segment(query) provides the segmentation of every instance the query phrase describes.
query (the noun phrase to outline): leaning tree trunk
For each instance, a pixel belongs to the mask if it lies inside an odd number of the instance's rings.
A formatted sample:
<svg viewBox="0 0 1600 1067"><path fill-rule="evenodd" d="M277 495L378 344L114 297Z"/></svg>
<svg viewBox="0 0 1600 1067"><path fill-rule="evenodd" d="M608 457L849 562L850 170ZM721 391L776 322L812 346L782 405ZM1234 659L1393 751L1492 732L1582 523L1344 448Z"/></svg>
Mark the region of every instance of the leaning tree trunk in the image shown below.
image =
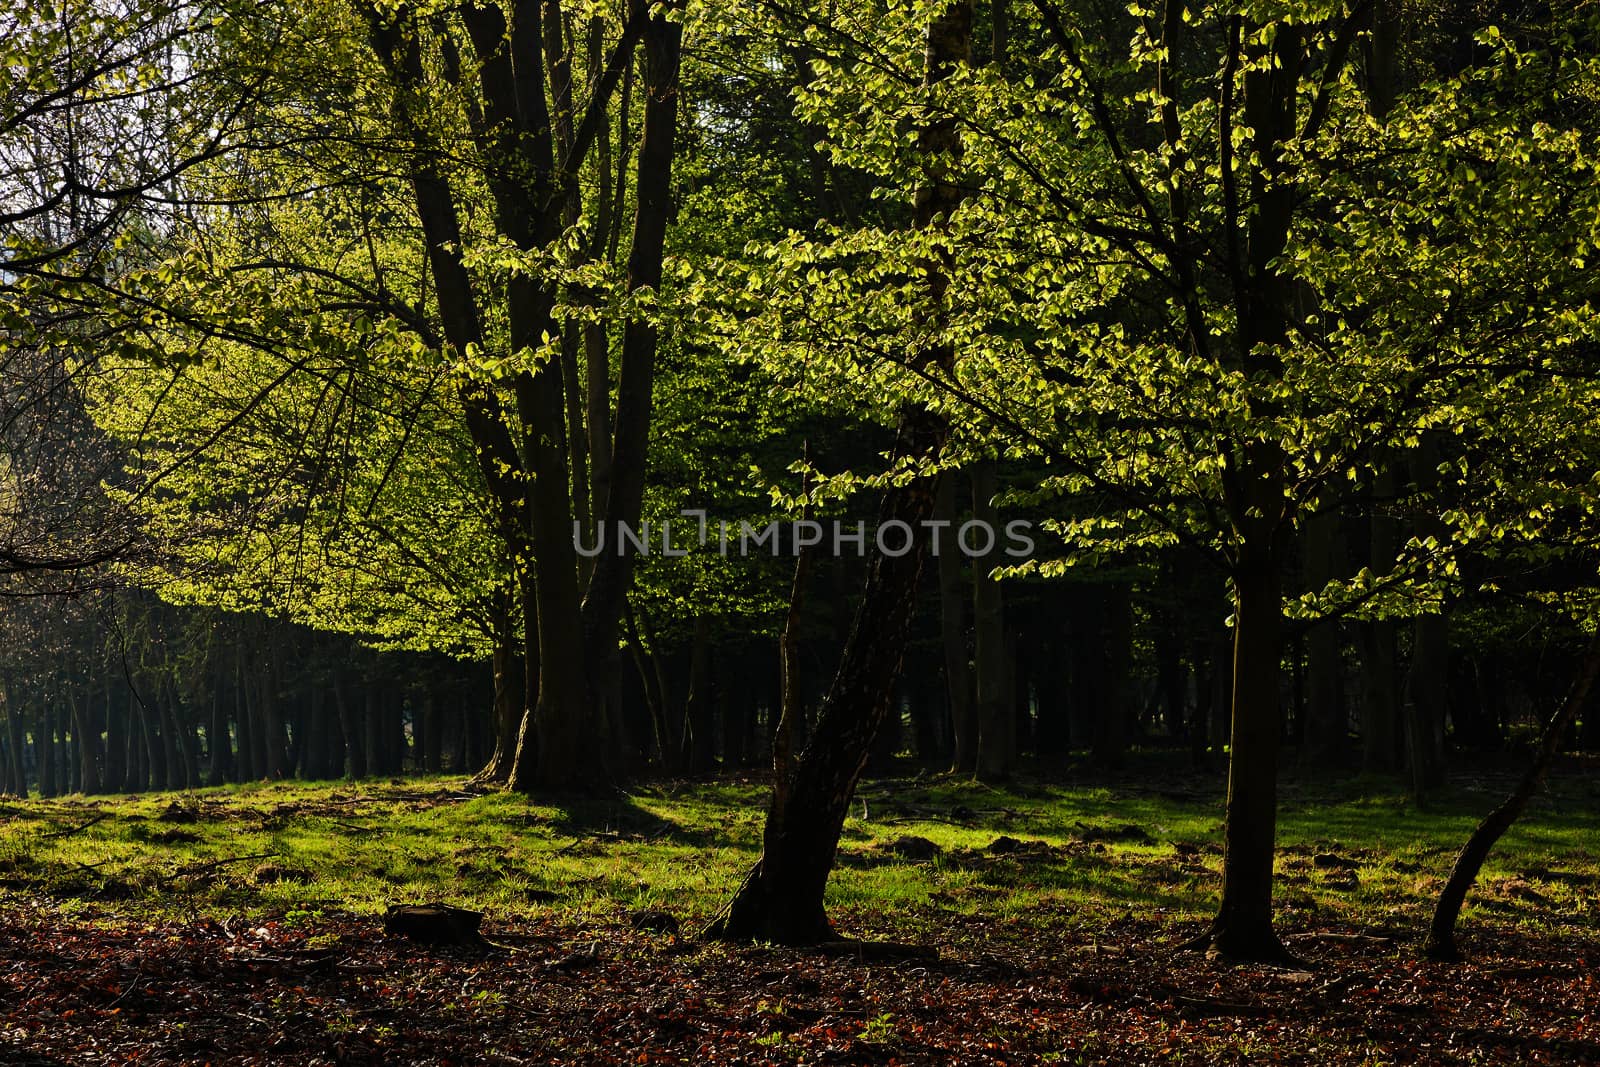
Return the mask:
<svg viewBox="0 0 1600 1067"><path fill-rule="evenodd" d="M787 944L812 944L832 938L832 928L823 909L823 896L850 801L875 737L891 709L890 697L914 611L923 554L922 544L899 557L876 553L837 673L818 713L804 750L791 761L785 781L777 782L764 833L764 851L728 905L707 930L708 936L731 940L769 940ZM924 477L887 493L880 512L880 525L897 520L915 529L933 513L933 479ZM943 436L943 423L931 414L920 413L902 425L901 451L912 447L924 456L936 450Z"/></svg>
<svg viewBox="0 0 1600 1067"><path fill-rule="evenodd" d="M1596 633L1586 653L1576 683L1563 704L1546 724L1534 759L1509 797L1480 823L1457 856L1450 876L1438 899L1423 952L1428 959L1454 962L1462 957L1455 940L1455 927L1465 899L1491 849L1520 816L1548 770L1600 673L1600 632Z"/></svg>
<svg viewBox="0 0 1600 1067"><path fill-rule="evenodd" d="M933 515L937 477L924 475L886 491L879 510L879 533L891 524L904 524L912 532L910 549L899 556L876 551L837 671L802 752L791 761L775 788L764 831L763 852L729 903L707 929L707 936L731 940L768 940L789 944L812 944L833 938L833 931L824 909L824 892L854 787L867 761L873 739L887 717L914 609L924 553L923 523ZM928 32L925 83L946 79L970 58L972 0L955 0L934 20ZM924 463L937 457L947 434L946 420L918 405L901 414L895 453ZM959 188L942 173L917 191L917 225L928 229L960 203ZM955 123L942 119L923 130L918 144L930 157L947 157L960 149ZM947 371L954 360L949 346L935 345L914 355L920 371ZM930 306L939 307L948 281L941 263L929 263Z"/></svg>

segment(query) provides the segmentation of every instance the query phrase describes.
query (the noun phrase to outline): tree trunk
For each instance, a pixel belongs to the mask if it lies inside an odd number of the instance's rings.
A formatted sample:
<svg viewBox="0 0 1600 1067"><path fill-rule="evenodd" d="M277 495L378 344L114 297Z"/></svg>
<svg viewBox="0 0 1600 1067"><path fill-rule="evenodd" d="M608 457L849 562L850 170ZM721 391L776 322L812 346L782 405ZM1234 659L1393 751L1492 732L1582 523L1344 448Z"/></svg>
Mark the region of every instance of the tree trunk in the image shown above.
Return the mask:
<svg viewBox="0 0 1600 1067"><path fill-rule="evenodd" d="M1092 757L1095 763L1106 769L1120 769L1123 765L1129 738L1129 727L1133 716L1131 682L1133 623L1132 585L1120 580L1103 586L1099 598L1103 611L1104 656L1100 665L1103 681L1098 690L1101 700L1096 720L1092 748Z"/></svg>
<svg viewBox="0 0 1600 1067"><path fill-rule="evenodd" d="M1334 619L1312 624L1306 635L1306 697L1300 761L1308 770L1340 766L1346 757L1348 727L1344 701L1342 647L1339 623ZM1315 515L1307 521L1302 546L1305 585L1311 592L1323 588L1333 575L1336 567L1337 519L1333 514Z"/></svg>
<svg viewBox="0 0 1600 1067"><path fill-rule="evenodd" d="M278 686L277 651L276 646L266 651L259 677L259 691L258 746L261 750L264 775L271 780L279 780L286 776L287 742Z"/></svg>
<svg viewBox="0 0 1600 1067"><path fill-rule="evenodd" d="M422 722L418 736L420 743L419 769L430 774L438 774L443 772L443 718L436 689L431 686L423 696L421 712Z"/></svg>
<svg viewBox="0 0 1600 1067"><path fill-rule="evenodd" d="M644 116L637 158L636 207L627 271L630 294L660 288L666 230L672 214L672 167L676 151L682 27L670 11L662 10L649 19L642 36ZM608 482L603 520L614 534L638 521L642 508L652 418L658 327L648 317L640 316L626 322L619 362L614 436L606 461ZM602 708L601 715L587 714L591 732L597 718L603 734L608 721L603 710L621 617L633 571L633 553L623 549L619 535L616 550L598 558L578 617L589 674L579 677L586 702ZM616 775L620 768L605 766L606 745L568 733L563 735L567 756L551 753L548 761L541 757L540 779L550 785L592 787ZM578 756L587 757L587 764L579 767Z"/></svg>
<svg viewBox="0 0 1600 1067"><path fill-rule="evenodd" d="M1519 817L1538 788L1569 730L1587 701L1589 693L1600 674L1600 633L1596 633L1588 648L1575 684L1561 706L1545 725L1534 759L1508 798L1479 824L1457 856L1450 875L1436 905L1423 951L1426 958L1445 961L1460 960L1461 955L1455 939L1455 927L1466 896L1492 848Z"/></svg>
<svg viewBox="0 0 1600 1067"><path fill-rule="evenodd" d="M683 736L683 766L691 773L705 773L715 766L714 718L710 671L711 618L704 611L695 619L690 654L689 689L685 704L685 728Z"/></svg>
<svg viewBox="0 0 1600 1067"><path fill-rule="evenodd" d="M891 709L891 698L915 606L925 545L924 522L933 516L937 478L922 476L886 490L879 512L879 530L893 522L905 523L912 533L910 550L897 557L875 550L861 599L835 675L804 749L777 780L763 835L764 851L734 896L707 931L709 936L735 940L765 939L790 944L813 943L830 938L833 932L823 907L824 891L853 791L880 725ZM972 0L954 0L935 18L928 31L925 80L931 84L945 78L970 59ZM894 456L925 462L937 458L948 431L943 418L915 406L901 413ZM916 191L916 223L929 229L960 202L960 188L945 174ZM954 121L940 117L921 132L918 146L933 156L958 152L961 139ZM945 371L953 364L953 351L941 344L912 356L919 369ZM940 307L948 281L942 263L929 263L930 306Z"/></svg>
<svg viewBox="0 0 1600 1067"><path fill-rule="evenodd" d="M127 712L117 699L118 683L107 670L106 674L105 705L106 736L104 768L102 778L102 789L108 794L122 791L126 785Z"/></svg>
<svg viewBox="0 0 1600 1067"><path fill-rule="evenodd" d="M1401 728L1397 663L1397 626L1391 619L1362 623L1363 695L1361 722L1363 749L1363 769L1369 772L1386 773L1396 771L1401 748ZM1392 569L1397 549L1397 524L1391 513L1396 489L1396 478L1390 456L1378 456L1381 468L1374 485L1371 530L1370 565L1375 574L1385 574Z"/></svg>
<svg viewBox="0 0 1600 1067"><path fill-rule="evenodd" d="M237 729L237 758L236 767L237 781L242 782L258 780L262 777L261 762L255 723L256 696L252 677L246 665L242 648L236 649L235 672L235 709Z"/></svg>
<svg viewBox="0 0 1600 1067"><path fill-rule="evenodd" d="M1448 699L1448 616L1442 609L1439 613L1418 615L1414 621L1411 662L1407 674L1407 754L1413 793L1419 799L1445 782L1445 723ZM1427 489L1437 480L1439 445L1437 431L1425 431L1411 457L1412 481ZM1450 530L1432 511L1424 509L1414 516L1417 536L1436 538L1441 545L1449 542Z"/></svg>
<svg viewBox="0 0 1600 1067"><path fill-rule="evenodd" d="M957 473L948 470L941 478L936 500L935 521L944 524L940 550L936 557L941 610L941 631L946 697L948 702L953 742L952 771L972 774L977 768L978 734L973 681L966 640L966 599L962 594L962 571L961 554L954 542L957 514L956 497Z"/></svg>
<svg viewBox="0 0 1600 1067"><path fill-rule="evenodd" d="M76 739L79 758L78 786L80 791L86 794L97 794L102 791L101 772L102 755L100 751L101 729L97 713L98 709L96 688L91 677L80 696L73 704L74 717L73 730Z"/></svg>
<svg viewBox="0 0 1600 1067"><path fill-rule="evenodd" d="M742 643L737 649L728 649L718 656L716 666L724 767L730 769L743 768L748 762L749 742L752 734L750 724L753 717L750 705L749 660Z"/></svg>
<svg viewBox="0 0 1600 1067"><path fill-rule="evenodd" d="M1226 816L1222 898L1217 918L1204 940L1211 952L1231 959L1276 960L1288 958L1273 929L1272 889L1275 849L1277 756L1281 732L1279 693L1282 605L1276 563L1269 554L1242 555L1235 573L1236 597L1232 718Z"/></svg>
<svg viewBox="0 0 1600 1067"><path fill-rule="evenodd" d="M667 715L666 700L659 673L652 668L651 653L645 648L634 609L628 604L625 614L627 642L651 724L654 746L661 772L671 774L676 770L678 751Z"/></svg>
<svg viewBox="0 0 1600 1067"><path fill-rule="evenodd" d="M233 765L233 752L224 697L226 691L219 672L214 670L210 723L207 729L207 747L209 760L207 778L207 786L219 786L230 779Z"/></svg>
<svg viewBox="0 0 1600 1067"><path fill-rule="evenodd" d="M1001 782L1010 779L1016 760L1016 722L1014 709L1006 700L1010 684L1011 663L1006 654L1006 635L1002 587L988 573L1003 562L998 545L997 511L992 500L998 491L995 462L986 458L973 466L973 523L985 525L994 537L988 552L973 556L975 657L974 664L977 687L978 748L975 774L980 781Z"/></svg>
<svg viewBox="0 0 1600 1067"><path fill-rule="evenodd" d="M55 715L53 703L48 692L41 694L36 718L35 749L41 797L47 798L56 796L59 791L56 773Z"/></svg>
<svg viewBox="0 0 1600 1067"><path fill-rule="evenodd" d="M3 689L7 722L8 754L12 787L18 797L28 796L28 783L25 770L24 753L26 738L23 707L20 701L21 687L15 684L10 674L6 673L0 680Z"/></svg>

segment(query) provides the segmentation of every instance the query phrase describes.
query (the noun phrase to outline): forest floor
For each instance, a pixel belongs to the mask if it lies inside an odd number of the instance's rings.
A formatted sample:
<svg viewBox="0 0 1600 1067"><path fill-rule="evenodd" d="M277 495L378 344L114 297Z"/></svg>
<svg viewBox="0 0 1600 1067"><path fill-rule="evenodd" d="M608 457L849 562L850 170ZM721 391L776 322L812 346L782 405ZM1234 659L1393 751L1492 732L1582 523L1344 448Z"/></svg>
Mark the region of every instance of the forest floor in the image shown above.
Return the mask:
<svg viewBox="0 0 1600 1067"><path fill-rule="evenodd" d="M705 945L695 938L757 851L763 792L754 782L671 783L566 806L467 791L461 778L326 784L265 784L185 793L0 802L0 1062L7 1065L801 1063L1600 1063L1600 837L1600 773L1575 769L1559 777L1492 857L1461 921L1466 965L1421 963L1416 945L1455 848L1510 784L1501 773L1463 777L1420 811L1385 781L1285 783L1280 831L1279 928L1306 968L1226 967L1176 947L1199 930L1215 901L1220 857L1220 781L1185 775L1024 783L1002 791L939 776L870 781L847 828L829 906L842 934L937 948L938 959L885 962L760 946ZM440 901L484 911L484 947L434 949L384 935L381 914L388 903Z"/></svg>

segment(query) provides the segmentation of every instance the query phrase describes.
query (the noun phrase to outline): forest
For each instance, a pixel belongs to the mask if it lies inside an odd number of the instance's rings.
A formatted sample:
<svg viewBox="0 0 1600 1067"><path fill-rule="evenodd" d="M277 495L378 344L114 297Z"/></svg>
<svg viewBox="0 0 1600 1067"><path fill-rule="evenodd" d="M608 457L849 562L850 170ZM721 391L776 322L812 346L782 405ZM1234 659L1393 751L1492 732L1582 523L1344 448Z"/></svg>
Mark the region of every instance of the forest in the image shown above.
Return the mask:
<svg viewBox="0 0 1600 1067"><path fill-rule="evenodd" d="M1600 170L1600 3L1552 0L4 0L0 30L0 1061L35 1064L1600 1062L1600 850Z"/></svg>

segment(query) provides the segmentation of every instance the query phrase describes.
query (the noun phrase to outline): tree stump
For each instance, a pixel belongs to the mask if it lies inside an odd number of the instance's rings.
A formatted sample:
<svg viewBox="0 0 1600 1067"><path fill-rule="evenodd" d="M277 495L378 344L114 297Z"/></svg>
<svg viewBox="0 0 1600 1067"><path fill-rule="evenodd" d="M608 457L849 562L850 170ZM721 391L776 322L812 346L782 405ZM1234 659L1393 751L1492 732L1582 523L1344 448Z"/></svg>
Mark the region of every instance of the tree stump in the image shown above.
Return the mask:
<svg viewBox="0 0 1600 1067"><path fill-rule="evenodd" d="M465 945L478 946L484 943L479 928L482 918L481 913L442 904L390 905L384 917L385 932L392 936L402 936L419 943L431 945Z"/></svg>

